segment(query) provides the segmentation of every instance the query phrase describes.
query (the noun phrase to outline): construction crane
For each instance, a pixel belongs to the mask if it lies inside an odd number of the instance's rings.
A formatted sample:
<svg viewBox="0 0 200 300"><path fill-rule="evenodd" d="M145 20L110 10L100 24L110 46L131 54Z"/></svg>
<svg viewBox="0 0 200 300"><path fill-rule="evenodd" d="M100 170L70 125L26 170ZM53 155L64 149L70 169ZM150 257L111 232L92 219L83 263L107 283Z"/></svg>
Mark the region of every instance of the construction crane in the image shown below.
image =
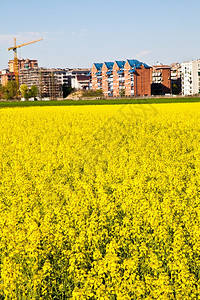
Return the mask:
<svg viewBox="0 0 200 300"><path fill-rule="evenodd" d="M16 38L14 38L14 46L7 49L8 51L13 50L14 54L14 69L15 79L17 91L17 97L19 94L19 77L18 62L17 53L17 49L30 44L38 42L44 39L41 38L37 40L32 41L25 43L24 43L20 45L16 45Z"/></svg>

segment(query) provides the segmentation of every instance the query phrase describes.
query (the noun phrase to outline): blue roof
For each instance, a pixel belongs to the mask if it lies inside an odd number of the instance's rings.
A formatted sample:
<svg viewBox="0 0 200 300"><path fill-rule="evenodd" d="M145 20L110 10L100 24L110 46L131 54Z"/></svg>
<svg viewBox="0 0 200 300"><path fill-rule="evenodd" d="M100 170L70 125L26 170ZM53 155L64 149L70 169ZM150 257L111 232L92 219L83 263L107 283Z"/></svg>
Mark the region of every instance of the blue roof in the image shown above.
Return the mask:
<svg viewBox="0 0 200 300"><path fill-rule="evenodd" d="M103 63L94 63L95 66L97 70L101 70L103 65Z"/></svg>
<svg viewBox="0 0 200 300"><path fill-rule="evenodd" d="M112 71L109 71L105 73L108 75L112 75Z"/></svg>
<svg viewBox="0 0 200 300"><path fill-rule="evenodd" d="M99 76L97 75L102 75L102 72L100 71L94 74L96 75Z"/></svg>
<svg viewBox="0 0 200 300"><path fill-rule="evenodd" d="M87 76L90 76L91 74L91 72L87 73Z"/></svg>
<svg viewBox="0 0 200 300"><path fill-rule="evenodd" d="M123 68L124 68L125 62L126 61L115 61L120 69Z"/></svg>
<svg viewBox="0 0 200 300"><path fill-rule="evenodd" d="M130 66L133 67L134 67L140 63L138 60L127 60Z"/></svg>
<svg viewBox="0 0 200 300"><path fill-rule="evenodd" d="M150 68L150 66L149 66L145 63L143 63L144 68Z"/></svg>
<svg viewBox="0 0 200 300"><path fill-rule="evenodd" d="M127 60L132 68L134 67L135 68L140 68L143 64L144 68L149 68L151 67L146 64L137 60Z"/></svg>
<svg viewBox="0 0 200 300"><path fill-rule="evenodd" d="M120 70L116 72L120 75L124 73L124 71L122 70Z"/></svg>
<svg viewBox="0 0 200 300"><path fill-rule="evenodd" d="M114 62L105 62L106 67L111 70L113 68Z"/></svg>

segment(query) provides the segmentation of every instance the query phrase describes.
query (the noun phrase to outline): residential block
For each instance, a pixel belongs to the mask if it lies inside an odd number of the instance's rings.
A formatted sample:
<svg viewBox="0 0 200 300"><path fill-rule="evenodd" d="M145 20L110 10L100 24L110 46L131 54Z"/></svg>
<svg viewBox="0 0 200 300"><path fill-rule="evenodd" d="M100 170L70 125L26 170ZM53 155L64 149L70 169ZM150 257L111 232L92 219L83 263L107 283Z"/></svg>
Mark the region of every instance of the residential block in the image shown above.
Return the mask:
<svg viewBox="0 0 200 300"><path fill-rule="evenodd" d="M91 75L92 79L92 89L102 89L105 96L112 96L117 97L122 96L147 96L151 95L151 67L144 63L137 60L128 60L124 61L120 61L99 63L94 63L92 67Z"/></svg>
<svg viewBox="0 0 200 300"><path fill-rule="evenodd" d="M190 95L194 95L200 93L200 60L194 60L196 61L191 61L182 63L181 66L181 75L182 91L182 95L186 95L184 96Z"/></svg>

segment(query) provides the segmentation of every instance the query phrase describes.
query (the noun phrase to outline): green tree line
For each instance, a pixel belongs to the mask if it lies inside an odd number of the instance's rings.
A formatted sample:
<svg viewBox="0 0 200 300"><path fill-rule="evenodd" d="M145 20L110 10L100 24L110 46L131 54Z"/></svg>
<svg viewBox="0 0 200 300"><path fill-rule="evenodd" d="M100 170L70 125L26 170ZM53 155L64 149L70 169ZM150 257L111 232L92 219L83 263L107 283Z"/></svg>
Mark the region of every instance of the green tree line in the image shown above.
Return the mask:
<svg viewBox="0 0 200 300"><path fill-rule="evenodd" d="M18 93L16 85L17 84L13 81L8 81L8 83L4 86L0 85L0 99L9 100L15 99L18 98ZM37 86L34 85L29 88L28 88L26 84L22 84L20 87L20 96L26 99L27 100L30 98L36 98L38 89L37 90Z"/></svg>

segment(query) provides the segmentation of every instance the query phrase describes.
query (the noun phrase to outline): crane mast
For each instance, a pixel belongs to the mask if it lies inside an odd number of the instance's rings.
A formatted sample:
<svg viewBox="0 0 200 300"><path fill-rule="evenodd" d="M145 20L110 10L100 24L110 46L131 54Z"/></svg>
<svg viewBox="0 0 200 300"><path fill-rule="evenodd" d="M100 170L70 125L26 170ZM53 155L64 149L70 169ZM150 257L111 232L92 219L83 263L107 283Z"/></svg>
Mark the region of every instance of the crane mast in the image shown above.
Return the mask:
<svg viewBox="0 0 200 300"><path fill-rule="evenodd" d="M14 46L7 49L8 51L13 50L14 54L14 70L15 78L17 93L17 98L19 95L19 75L18 64L17 49L30 44L38 42L44 39L42 39L42 38L25 43L24 43L20 45L16 45L16 38L14 38Z"/></svg>

